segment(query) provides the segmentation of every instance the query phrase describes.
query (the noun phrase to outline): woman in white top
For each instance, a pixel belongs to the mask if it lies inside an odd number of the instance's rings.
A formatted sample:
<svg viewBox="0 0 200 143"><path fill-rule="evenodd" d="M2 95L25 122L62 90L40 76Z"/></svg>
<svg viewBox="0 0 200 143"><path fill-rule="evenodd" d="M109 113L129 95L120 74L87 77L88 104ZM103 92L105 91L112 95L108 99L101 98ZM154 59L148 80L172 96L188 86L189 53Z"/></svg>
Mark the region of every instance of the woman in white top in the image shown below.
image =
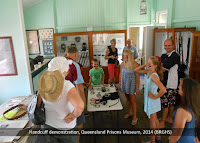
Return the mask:
<svg viewBox="0 0 200 143"><path fill-rule="evenodd" d="M84 104L81 98L72 83L64 78L66 75L69 68L69 64L73 63L72 62L71 60L68 60L63 57L57 57L53 59L52 59L48 66L48 69L40 78L38 86L39 94L42 98L37 97L39 98L38 103L40 103L41 98L44 103L46 119L45 125L42 126L42 128L46 129L57 130L55 131L62 130L73 130L76 126L76 118L80 116L84 108ZM54 142L64 142L73 143L78 141L78 136L70 135L66 135L60 136L53 134L51 135L47 135L47 141Z"/></svg>

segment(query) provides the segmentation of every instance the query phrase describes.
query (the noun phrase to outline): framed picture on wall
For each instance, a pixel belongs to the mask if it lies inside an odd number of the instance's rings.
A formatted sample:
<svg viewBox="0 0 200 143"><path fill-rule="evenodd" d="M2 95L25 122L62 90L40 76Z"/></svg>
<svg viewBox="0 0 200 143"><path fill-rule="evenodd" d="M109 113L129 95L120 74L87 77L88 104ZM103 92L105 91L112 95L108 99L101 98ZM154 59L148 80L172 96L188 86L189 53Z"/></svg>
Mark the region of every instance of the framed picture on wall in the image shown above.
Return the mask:
<svg viewBox="0 0 200 143"><path fill-rule="evenodd" d="M38 31L39 35L39 39L53 39L53 29L39 29Z"/></svg>
<svg viewBox="0 0 200 143"><path fill-rule="evenodd" d="M43 48L44 55L53 55L54 53L53 40L42 40Z"/></svg>
<svg viewBox="0 0 200 143"><path fill-rule="evenodd" d="M40 54L39 43L38 39L38 35L37 31L26 31L27 39L28 50L29 54Z"/></svg>
<svg viewBox="0 0 200 143"><path fill-rule="evenodd" d="M88 43L89 45L88 37L87 33L81 34L83 33L74 33L74 35L70 33L70 34L67 33L63 35L60 35L60 33L58 34L56 34L55 39L55 47L54 45L55 51L55 55L58 56L64 56L66 51L66 49L68 46L72 46L76 47L79 53L78 56L79 54L77 61L81 66L85 68L90 67L89 56Z"/></svg>
<svg viewBox="0 0 200 143"><path fill-rule="evenodd" d="M14 52L12 42L12 38L10 37L0 37L0 76L6 76L17 75L17 71L16 66Z"/></svg>

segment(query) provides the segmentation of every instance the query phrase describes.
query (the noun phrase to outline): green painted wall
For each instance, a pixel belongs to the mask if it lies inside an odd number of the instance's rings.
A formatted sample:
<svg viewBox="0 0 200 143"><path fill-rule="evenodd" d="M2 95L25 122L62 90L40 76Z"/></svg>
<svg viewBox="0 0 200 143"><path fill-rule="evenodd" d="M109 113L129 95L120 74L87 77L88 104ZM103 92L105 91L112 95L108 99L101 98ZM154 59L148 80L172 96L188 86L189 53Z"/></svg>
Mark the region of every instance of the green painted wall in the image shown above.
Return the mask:
<svg viewBox="0 0 200 143"><path fill-rule="evenodd" d="M147 14L143 15L140 15L140 0L127 0L127 19L128 23L130 26L139 25L150 25L151 23L151 17L152 1L147 1Z"/></svg>
<svg viewBox="0 0 200 143"><path fill-rule="evenodd" d="M171 28L172 22L173 8L173 0L157 0L157 11L168 9L168 18L167 27L170 28Z"/></svg>
<svg viewBox="0 0 200 143"><path fill-rule="evenodd" d="M144 25L150 25L151 23L152 15L154 16L155 12L152 13L152 9L154 10L154 0L147 0L148 14L146 15L140 15L140 0L73 0L75 1L69 0L44 0L36 5L24 10L26 30L32 29L47 28L52 27L56 28L56 33L71 32L85 32L87 27L93 27L93 31L112 30L122 30L127 29L127 26ZM51 15L53 11L53 16Z"/></svg>
<svg viewBox="0 0 200 143"><path fill-rule="evenodd" d="M197 30L200 31L200 1L198 0L175 0L174 3L175 7L174 10L173 25L171 26L176 27L185 27L183 26L192 27L197 27Z"/></svg>
<svg viewBox="0 0 200 143"><path fill-rule="evenodd" d="M12 97L17 96L27 96L31 93L29 73L28 72L28 67L27 63L28 51L25 50L26 44L25 46L24 40L23 33L25 30L23 26L24 22L23 19L23 15L21 20L20 16L20 12L18 2L20 2L20 0L0 0L0 37L9 36L13 37L12 38L14 52L16 63L17 71L18 75L14 76L0 76L0 105L7 100Z"/></svg>
<svg viewBox="0 0 200 143"><path fill-rule="evenodd" d="M53 0L45 0L31 7L24 10L24 14L25 28L26 30L30 30L46 28L54 28L54 19L53 4Z"/></svg>
<svg viewBox="0 0 200 143"><path fill-rule="evenodd" d="M161 10L168 9L168 27L173 27L175 28L187 26L185 27L197 27L197 30L200 31L200 10L199 5L200 7L200 1L198 0L157 0L157 11Z"/></svg>
<svg viewBox="0 0 200 143"><path fill-rule="evenodd" d="M35 94L37 90L38 92L38 82L40 78L45 71L47 71L47 68L46 68L43 70L37 75L33 78L33 86L34 90L33 88L34 92Z"/></svg>

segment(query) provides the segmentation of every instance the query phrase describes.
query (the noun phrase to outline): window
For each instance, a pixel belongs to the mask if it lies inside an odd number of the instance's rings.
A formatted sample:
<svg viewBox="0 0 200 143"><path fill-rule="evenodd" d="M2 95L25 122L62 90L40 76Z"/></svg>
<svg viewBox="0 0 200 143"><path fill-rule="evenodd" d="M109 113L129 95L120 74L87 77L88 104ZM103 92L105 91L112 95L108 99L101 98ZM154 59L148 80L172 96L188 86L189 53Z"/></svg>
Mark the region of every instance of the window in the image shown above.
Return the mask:
<svg viewBox="0 0 200 143"><path fill-rule="evenodd" d="M167 10L157 11L156 14L156 25L159 26L166 26L167 28L167 22L168 14L168 10L166 9Z"/></svg>

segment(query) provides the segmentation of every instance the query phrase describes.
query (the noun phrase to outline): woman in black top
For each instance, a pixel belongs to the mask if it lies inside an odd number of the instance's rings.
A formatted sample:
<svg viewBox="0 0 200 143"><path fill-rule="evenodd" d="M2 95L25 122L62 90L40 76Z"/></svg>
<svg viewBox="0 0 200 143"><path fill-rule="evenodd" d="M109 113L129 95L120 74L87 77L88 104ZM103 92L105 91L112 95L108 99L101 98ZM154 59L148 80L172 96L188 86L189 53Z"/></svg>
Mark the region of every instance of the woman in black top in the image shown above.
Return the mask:
<svg viewBox="0 0 200 143"><path fill-rule="evenodd" d="M115 49L116 41L117 40L113 39L111 41L111 46L108 46L108 48L105 55L105 59L108 59L108 68L109 78L108 83L110 84L114 84L115 82L115 77L119 76L118 75L118 69L115 64L115 60L118 59L118 52L116 47Z"/></svg>

